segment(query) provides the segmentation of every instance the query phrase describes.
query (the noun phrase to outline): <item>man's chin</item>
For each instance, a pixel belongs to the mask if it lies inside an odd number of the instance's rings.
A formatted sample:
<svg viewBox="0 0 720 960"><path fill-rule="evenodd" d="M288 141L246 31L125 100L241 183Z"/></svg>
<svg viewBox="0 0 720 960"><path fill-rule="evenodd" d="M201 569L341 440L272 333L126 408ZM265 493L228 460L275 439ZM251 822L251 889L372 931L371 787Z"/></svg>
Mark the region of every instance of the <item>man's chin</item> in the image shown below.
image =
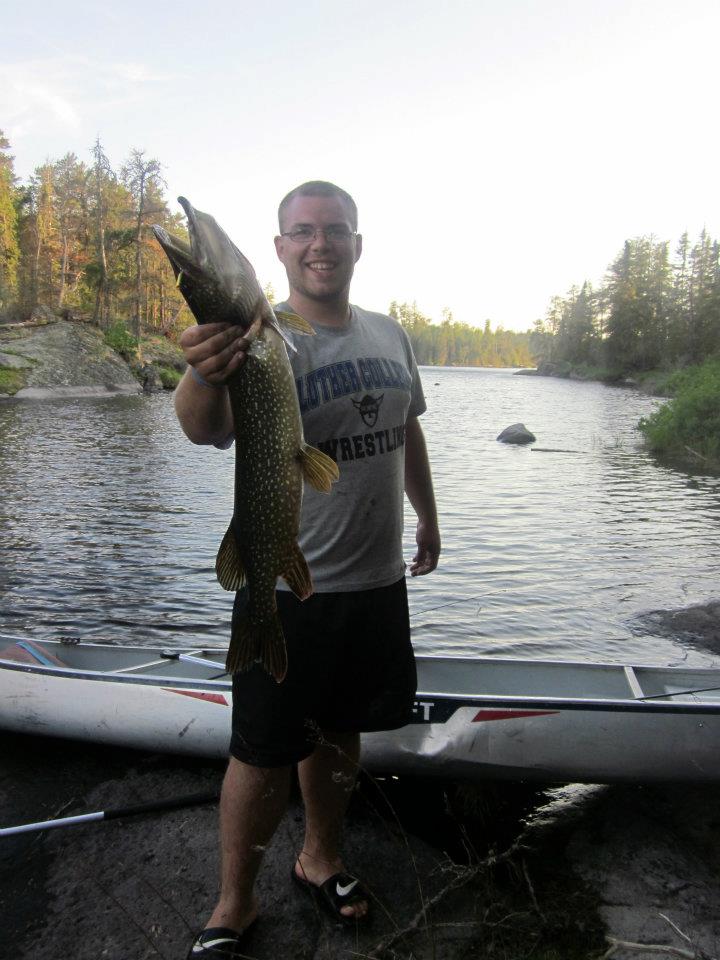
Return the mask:
<svg viewBox="0 0 720 960"><path fill-rule="evenodd" d="M326 303L334 301L340 298L345 293L345 288L336 286L330 287L322 287L317 286L305 288L304 293L308 298L317 302Z"/></svg>

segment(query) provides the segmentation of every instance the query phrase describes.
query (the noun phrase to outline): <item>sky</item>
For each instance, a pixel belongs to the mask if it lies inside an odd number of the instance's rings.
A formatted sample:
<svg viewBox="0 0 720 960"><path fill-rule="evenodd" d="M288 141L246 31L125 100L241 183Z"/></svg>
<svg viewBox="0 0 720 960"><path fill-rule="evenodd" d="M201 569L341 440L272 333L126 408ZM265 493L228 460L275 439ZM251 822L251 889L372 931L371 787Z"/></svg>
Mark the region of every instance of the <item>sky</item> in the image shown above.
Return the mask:
<svg viewBox="0 0 720 960"><path fill-rule="evenodd" d="M586 280L598 284L626 239L650 234L675 246L684 230L695 240L703 228L719 238L717 84L718 0L466 0L331 0L144 3L128 0L118 5L69 0L62 4L12 0L3 10L0 40L0 127L10 141L17 175L25 181L37 165L71 152L85 162L98 135L116 171L134 147L162 162L172 210L179 194L216 218L280 298L287 292L284 272L273 251L277 205L284 194L306 179L328 179L346 188L358 202L364 247L353 281L352 301L385 312L392 300L411 302L436 321L447 308L458 321L524 331L547 312L551 298Z"/></svg>

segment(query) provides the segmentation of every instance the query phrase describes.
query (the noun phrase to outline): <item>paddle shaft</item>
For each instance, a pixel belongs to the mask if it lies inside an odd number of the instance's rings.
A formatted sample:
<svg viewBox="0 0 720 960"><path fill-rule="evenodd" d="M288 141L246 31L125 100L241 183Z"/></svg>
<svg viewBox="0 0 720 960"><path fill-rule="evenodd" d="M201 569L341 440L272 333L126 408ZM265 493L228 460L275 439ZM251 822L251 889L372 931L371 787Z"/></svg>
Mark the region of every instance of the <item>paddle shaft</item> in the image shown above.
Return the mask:
<svg viewBox="0 0 720 960"><path fill-rule="evenodd" d="M190 795L148 802L106 811L99 811L91 813L8 827L0 829L0 837L76 825L95 821L117 819L149 813L205 804L217 801L219 797L218 792Z"/></svg>

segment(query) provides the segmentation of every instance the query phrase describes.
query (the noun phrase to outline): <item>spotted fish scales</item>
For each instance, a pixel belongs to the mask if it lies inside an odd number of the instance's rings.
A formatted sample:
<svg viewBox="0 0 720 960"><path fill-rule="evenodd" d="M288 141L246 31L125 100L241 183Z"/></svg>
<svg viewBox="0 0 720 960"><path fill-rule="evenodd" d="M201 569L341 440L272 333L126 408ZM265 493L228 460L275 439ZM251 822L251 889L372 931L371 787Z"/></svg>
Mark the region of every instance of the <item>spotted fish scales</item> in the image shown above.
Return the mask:
<svg viewBox="0 0 720 960"><path fill-rule="evenodd" d="M236 449L233 517L217 554L216 571L221 585L229 591L247 587L247 606L235 620L227 660L228 671L246 670L258 662L281 683L287 671L286 647L274 594L278 577L282 577L297 596L304 600L313 592L308 566L297 542L304 479L320 490L329 491L339 472L335 461L305 442L295 384L279 320L298 332L313 334L311 326L292 314L275 313L263 293L251 265L212 218L196 210L183 198L179 198L188 216L189 246L156 226L155 235L171 261L180 289L199 323L215 322L220 319L243 325L249 346L245 363L228 382Z"/></svg>

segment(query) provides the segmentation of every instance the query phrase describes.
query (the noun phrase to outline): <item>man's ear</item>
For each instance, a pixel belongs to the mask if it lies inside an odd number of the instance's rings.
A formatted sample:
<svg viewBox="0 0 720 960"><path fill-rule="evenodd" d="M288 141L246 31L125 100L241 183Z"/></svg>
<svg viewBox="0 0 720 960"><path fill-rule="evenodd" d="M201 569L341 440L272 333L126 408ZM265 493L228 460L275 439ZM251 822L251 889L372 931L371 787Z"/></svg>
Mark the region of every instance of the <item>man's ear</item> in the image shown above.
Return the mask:
<svg viewBox="0 0 720 960"><path fill-rule="evenodd" d="M281 262L284 262L282 252L284 248L284 238L280 235L274 236L274 243L276 251L278 258Z"/></svg>
<svg viewBox="0 0 720 960"><path fill-rule="evenodd" d="M355 243L356 249L355 262L359 261L362 251L362 235L357 233Z"/></svg>

